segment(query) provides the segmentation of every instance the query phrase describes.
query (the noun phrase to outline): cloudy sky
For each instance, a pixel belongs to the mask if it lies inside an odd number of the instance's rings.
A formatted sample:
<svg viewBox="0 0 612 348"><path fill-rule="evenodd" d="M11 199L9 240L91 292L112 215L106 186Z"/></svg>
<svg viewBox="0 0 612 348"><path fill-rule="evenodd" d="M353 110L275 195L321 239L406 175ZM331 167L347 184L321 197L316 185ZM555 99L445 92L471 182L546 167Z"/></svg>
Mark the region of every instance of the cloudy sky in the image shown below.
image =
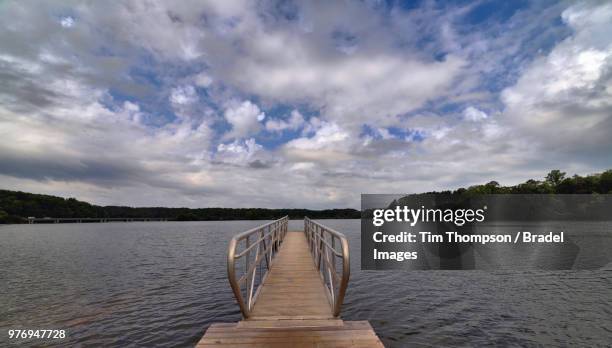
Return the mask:
<svg viewBox="0 0 612 348"><path fill-rule="evenodd" d="M94 203L144 206L305 207L309 208L358 207L361 193L402 193L454 188L496 180L503 184L514 184L558 168L568 172L584 174L612 168L612 3L603 1L571 2L544 1L408 2L363 1L138 1L0 1L0 188L80 198Z"/></svg>

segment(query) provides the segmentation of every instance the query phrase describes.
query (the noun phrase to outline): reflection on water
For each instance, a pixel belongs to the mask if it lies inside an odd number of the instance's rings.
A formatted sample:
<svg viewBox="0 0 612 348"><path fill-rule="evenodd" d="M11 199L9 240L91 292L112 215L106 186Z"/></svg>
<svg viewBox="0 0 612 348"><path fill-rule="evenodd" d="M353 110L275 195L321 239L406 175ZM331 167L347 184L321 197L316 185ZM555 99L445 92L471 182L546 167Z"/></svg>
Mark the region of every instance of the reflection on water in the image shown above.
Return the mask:
<svg viewBox="0 0 612 348"><path fill-rule="evenodd" d="M0 347L7 343L6 330L10 328L68 329L68 339L60 341L12 341L16 343L45 346L65 346L83 344L95 346L192 346L212 322L240 320L240 314L226 279L225 259L228 240L233 234L261 224L261 220L230 222L167 222L1 226L0 231L0 330ZM325 224L345 233L350 239L352 273L343 313L345 320L369 320L387 346L478 346L494 344L504 346L607 346L612 340L612 271L506 271L502 272L472 271L359 271L359 220L326 220ZM302 229L302 221L291 221L291 229Z"/></svg>

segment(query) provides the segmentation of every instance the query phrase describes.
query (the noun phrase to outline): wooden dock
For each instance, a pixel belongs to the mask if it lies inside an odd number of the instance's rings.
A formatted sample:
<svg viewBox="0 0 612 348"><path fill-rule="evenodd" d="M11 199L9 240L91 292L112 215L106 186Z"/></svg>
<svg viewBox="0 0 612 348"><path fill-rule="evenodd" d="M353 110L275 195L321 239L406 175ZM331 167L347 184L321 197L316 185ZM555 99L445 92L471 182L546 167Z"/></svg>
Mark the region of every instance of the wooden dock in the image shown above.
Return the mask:
<svg viewBox="0 0 612 348"><path fill-rule="evenodd" d="M333 280L342 278L331 276L331 269L335 270L334 242L315 226L311 233L285 231L267 238L264 233L258 232L259 242L267 240L253 258L257 264L263 260L272 261L255 294L252 274L247 266L246 277L241 278L246 285L247 299L254 295L251 301L244 302L241 294L236 296L243 312L244 319L237 323L218 323L211 325L196 347L289 347L293 348L310 347L384 347L367 321L343 321L333 313L340 311L336 299L342 301L348 280L348 272L342 289L342 284ZM247 241L246 252L228 259L238 258L254 249L254 245ZM327 278L321 275L321 270L329 271ZM336 255L348 256L337 251ZM282 231L282 227L277 227L275 231ZM305 223L307 230L312 228ZM233 275L230 270L230 283ZM274 254L274 245L278 246ZM232 286L236 289L236 281ZM264 256L257 262L260 255ZM348 253L348 243L345 249Z"/></svg>

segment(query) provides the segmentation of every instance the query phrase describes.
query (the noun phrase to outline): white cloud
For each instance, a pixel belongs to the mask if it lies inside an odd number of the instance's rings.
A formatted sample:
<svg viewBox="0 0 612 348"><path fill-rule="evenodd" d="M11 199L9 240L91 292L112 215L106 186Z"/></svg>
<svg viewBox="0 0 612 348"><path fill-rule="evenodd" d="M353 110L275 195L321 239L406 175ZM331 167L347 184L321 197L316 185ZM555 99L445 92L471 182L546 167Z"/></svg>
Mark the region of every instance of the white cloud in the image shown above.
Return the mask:
<svg viewBox="0 0 612 348"><path fill-rule="evenodd" d="M265 113L261 111L257 105L247 100L240 103L236 102L232 102L232 105L227 108L224 113L225 118L232 127L231 131L224 136L227 138L241 138L258 132L261 127L260 122L265 119Z"/></svg>
<svg viewBox="0 0 612 348"><path fill-rule="evenodd" d="M393 136L388 129L384 128L377 128L376 130L378 134L382 137L383 140L385 140L393 138Z"/></svg>
<svg viewBox="0 0 612 348"><path fill-rule="evenodd" d="M573 35L561 42L547 55L534 60L524 71L515 85L504 90L501 96L506 107L505 114L509 127L517 128L527 137L532 137L534 143L539 145L546 151L554 151L556 155L581 153L580 157L574 157L573 160L588 159L592 160L603 155L602 150L612 145L609 135L612 131L612 78L610 74L612 70L612 34L612 4L605 4L594 6L582 3L571 7L564 11L562 17L574 31Z"/></svg>
<svg viewBox="0 0 612 348"><path fill-rule="evenodd" d="M327 162L338 160L344 160L351 157L350 148L352 142L350 136L349 132L334 123L322 122L312 137L303 137L292 140L284 145L282 151L292 160L298 161Z"/></svg>
<svg viewBox="0 0 612 348"><path fill-rule="evenodd" d="M254 160L255 156L264 148L262 146L256 143L255 139L252 138L244 140L235 140L228 144L219 144L217 148L217 158L225 162L242 165L248 164L250 161Z"/></svg>
<svg viewBox="0 0 612 348"><path fill-rule="evenodd" d="M195 84L200 87L206 88L210 86L213 82L213 80L211 76L205 72L201 72L195 76Z"/></svg>
<svg viewBox="0 0 612 348"><path fill-rule="evenodd" d="M62 17L60 21L61 26L65 28L69 28L73 26L75 22L73 17L69 16L65 16L67 17Z"/></svg>
<svg viewBox="0 0 612 348"><path fill-rule="evenodd" d="M472 106L470 106L465 109L464 108L463 115L464 119L475 122L484 120L488 118L488 115L484 112Z"/></svg>
<svg viewBox="0 0 612 348"><path fill-rule="evenodd" d="M170 100L172 104L179 106L187 105L195 103L198 99L197 94L193 86L189 85L184 86L179 86L172 89L170 97Z"/></svg>
<svg viewBox="0 0 612 348"><path fill-rule="evenodd" d="M319 129L318 129L313 137L307 138L299 138L288 142L286 147L307 150L317 150L337 144L349 138L349 133L342 129L336 123L323 123Z"/></svg>
<svg viewBox="0 0 612 348"><path fill-rule="evenodd" d="M288 130L296 130L302 127L305 122L304 118L301 113L297 110L293 110L290 116L287 120L275 119L270 119L267 121L265 126L268 131L277 132Z"/></svg>
<svg viewBox="0 0 612 348"><path fill-rule="evenodd" d="M133 103L129 101L125 101L123 104L123 110L129 119L138 124L142 123L144 120L145 115L142 111L141 113L140 106L137 104Z"/></svg>
<svg viewBox="0 0 612 348"><path fill-rule="evenodd" d="M374 118L384 127L398 124L396 116L410 111L419 107L430 98L444 94L463 64L462 60L456 57L449 57L443 62L427 63L393 54L389 55L356 54L340 59L323 60L300 53L304 50L299 41L288 37L276 37L272 36L251 40L261 46L254 50L252 59L236 61L236 66L241 66L242 70L228 70L226 78L242 89L280 102L297 102L307 100L313 105L322 108L326 117L333 121L340 122L356 130L364 123ZM258 54L263 55L261 59L256 58Z"/></svg>

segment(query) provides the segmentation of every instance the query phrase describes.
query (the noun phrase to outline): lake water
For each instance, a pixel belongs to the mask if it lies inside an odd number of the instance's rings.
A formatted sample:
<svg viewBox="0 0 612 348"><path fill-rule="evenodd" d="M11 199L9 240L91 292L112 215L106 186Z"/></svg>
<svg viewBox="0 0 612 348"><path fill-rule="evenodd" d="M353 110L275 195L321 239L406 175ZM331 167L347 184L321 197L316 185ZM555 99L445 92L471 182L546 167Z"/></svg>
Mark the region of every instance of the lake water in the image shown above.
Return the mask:
<svg viewBox="0 0 612 348"><path fill-rule="evenodd" d="M234 234L264 223L260 221L234 221L230 222L155 222L29 225L0 226L0 345L43 346L144 346L189 347L195 344L212 322L235 322L241 318L226 277L226 252L228 241ZM352 274L342 314L344 320L368 320L386 345L392 347L483 346L546 346L583 347L610 346L612 342L612 270L586 271L359 271L360 220L324 220L323 223L346 234L350 242ZM68 337L62 340L8 340L7 329L66 329ZM302 221L290 221L290 230L302 229Z"/></svg>

